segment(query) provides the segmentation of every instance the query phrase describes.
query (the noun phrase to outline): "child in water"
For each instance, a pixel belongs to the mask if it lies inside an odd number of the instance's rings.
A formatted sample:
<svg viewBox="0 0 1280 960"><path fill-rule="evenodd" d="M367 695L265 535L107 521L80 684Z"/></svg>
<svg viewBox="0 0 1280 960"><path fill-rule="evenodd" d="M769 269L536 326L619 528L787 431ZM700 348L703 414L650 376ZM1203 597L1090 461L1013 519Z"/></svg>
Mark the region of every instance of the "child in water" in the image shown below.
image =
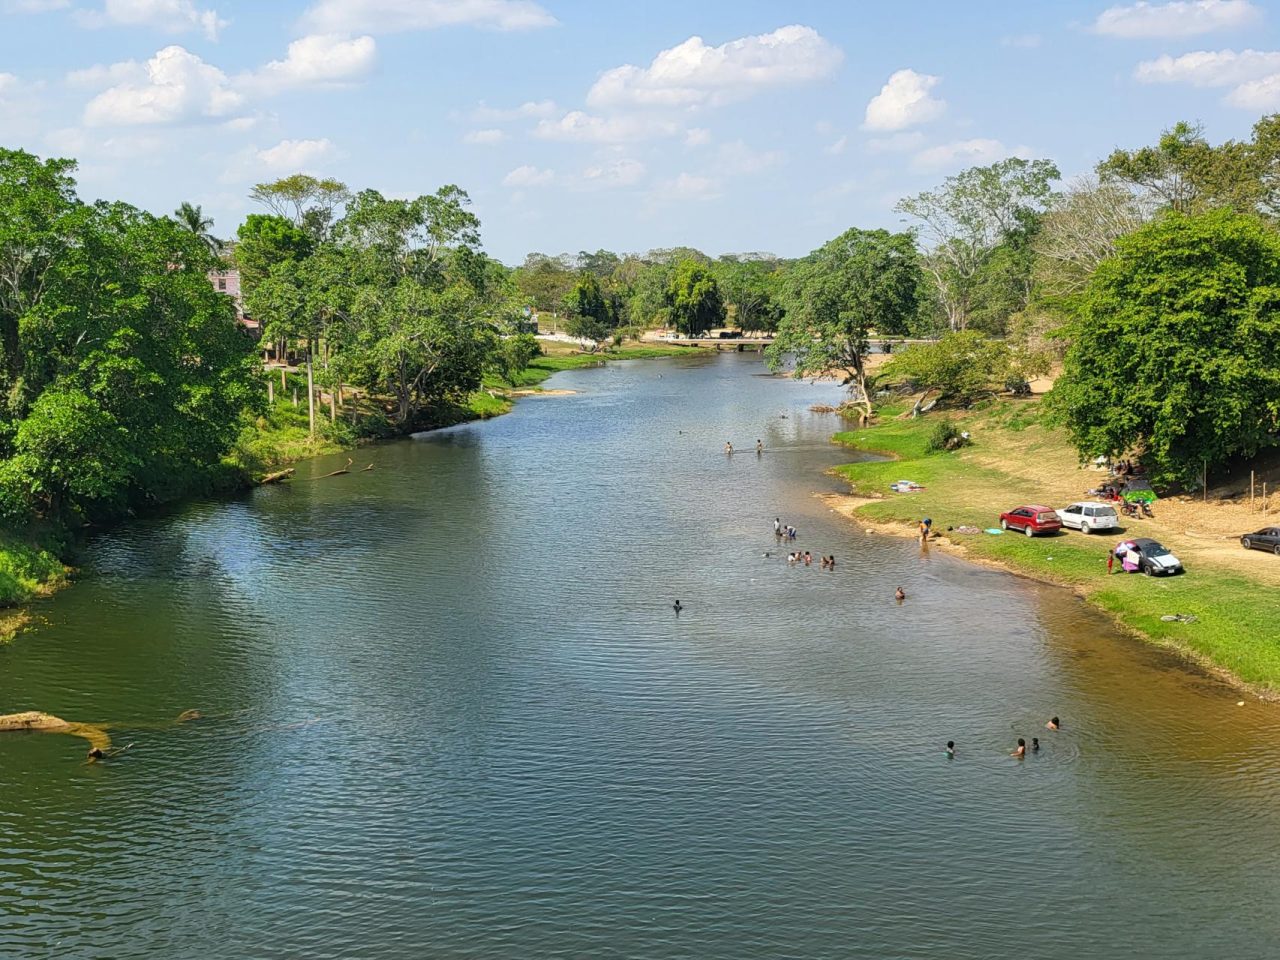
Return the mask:
<svg viewBox="0 0 1280 960"><path fill-rule="evenodd" d="M1019 738L1017 742L1017 747L1011 756L1018 759L1023 759L1026 755L1026 744L1024 738Z"/></svg>
<svg viewBox="0 0 1280 960"><path fill-rule="evenodd" d="M955 755L955 746L954 741L948 741L946 747L946 758L949 760L954 759Z"/></svg>

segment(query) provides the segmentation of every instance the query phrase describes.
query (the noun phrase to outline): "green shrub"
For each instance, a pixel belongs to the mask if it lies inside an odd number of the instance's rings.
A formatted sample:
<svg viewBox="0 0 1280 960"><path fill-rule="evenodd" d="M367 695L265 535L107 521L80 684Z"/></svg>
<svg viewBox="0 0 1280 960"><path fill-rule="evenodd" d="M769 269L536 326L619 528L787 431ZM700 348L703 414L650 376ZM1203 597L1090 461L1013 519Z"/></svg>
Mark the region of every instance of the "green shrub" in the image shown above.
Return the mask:
<svg viewBox="0 0 1280 960"><path fill-rule="evenodd" d="M942 419L935 425L926 444L926 449L930 452L939 452L953 449L963 443L960 429L950 419Z"/></svg>

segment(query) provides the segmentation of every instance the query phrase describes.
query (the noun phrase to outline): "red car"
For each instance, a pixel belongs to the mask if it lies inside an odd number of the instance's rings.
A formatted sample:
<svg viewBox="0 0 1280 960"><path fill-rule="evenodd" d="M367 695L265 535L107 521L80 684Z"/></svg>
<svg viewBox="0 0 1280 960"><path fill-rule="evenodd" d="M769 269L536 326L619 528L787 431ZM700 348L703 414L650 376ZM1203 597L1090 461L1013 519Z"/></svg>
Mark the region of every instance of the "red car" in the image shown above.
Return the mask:
<svg viewBox="0 0 1280 960"><path fill-rule="evenodd" d="M1053 533L1061 530L1063 525L1055 510L1041 505L1025 505L1001 514L1000 521L1001 528L1007 530L1020 530L1029 537L1042 533Z"/></svg>

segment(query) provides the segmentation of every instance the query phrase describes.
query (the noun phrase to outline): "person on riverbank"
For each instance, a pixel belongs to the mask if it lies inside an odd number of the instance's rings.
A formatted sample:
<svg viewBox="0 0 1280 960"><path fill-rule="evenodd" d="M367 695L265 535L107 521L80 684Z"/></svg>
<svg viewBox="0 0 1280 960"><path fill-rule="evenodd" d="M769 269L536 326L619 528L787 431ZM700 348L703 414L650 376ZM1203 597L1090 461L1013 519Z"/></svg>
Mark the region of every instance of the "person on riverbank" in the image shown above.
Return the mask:
<svg viewBox="0 0 1280 960"><path fill-rule="evenodd" d="M1045 725L1048 730L1057 731L1060 729L1060 721L1057 716L1053 716Z"/></svg>
<svg viewBox="0 0 1280 960"><path fill-rule="evenodd" d="M930 533L931 525L931 519L926 517L921 520L919 524L919 539L922 544L927 542Z"/></svg>
<svg viewBox="0 0 1280 960"><path fill-rule="evenodd" d="M946 759L951 760L955 758L955 746L954 741L948 741L946 745Z"/></svg>
<svg viewBox="0 0 1280 960"><path fill-rule="evenodd" d="M1017 745L1011 756L1018 759L1024 759L1026 755L1026 744L1024 738L1018 738Z"/></svg>
<svg viewBox="0 0 1280 960"><path fill-rule="evenodd" d="M895 598L898 603L902 603L906 599L906 595L903 589L899 585L895 591Z"/></svg>

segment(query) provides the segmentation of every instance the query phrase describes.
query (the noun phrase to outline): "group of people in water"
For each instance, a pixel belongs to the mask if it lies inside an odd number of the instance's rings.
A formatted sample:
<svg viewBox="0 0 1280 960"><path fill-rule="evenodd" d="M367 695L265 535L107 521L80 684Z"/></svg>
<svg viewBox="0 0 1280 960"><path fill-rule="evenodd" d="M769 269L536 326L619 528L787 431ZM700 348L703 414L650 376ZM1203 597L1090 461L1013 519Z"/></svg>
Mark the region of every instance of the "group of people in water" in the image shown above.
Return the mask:
<svg viewBox="0 0 1280 960"><path fill-rule="evenodd" d="M763 440L757 439L755 445L755 451L758 455L762 454L764 449L762 441ZM725 448L725 454L731 456L734 452L734 448L731 441L726 441Z"/></svg>
<svg viewBox="0 0 1280 960"><path fill-rule="evenodd" d="M794 565L799 563L805 566L811 566L812 562L812 557L811 552L807 551L801 552L797 551L793 551L787 554L787 563ZM835 559L834 555L824 555L820 557L820 567L824 569L835 570Z"/></svg>
<svg viewBox="0 0 1280 960"><path fill-rule="evenodd" d="M1032 737L1029 748L1024 737L1018 737L1017 745L1010 756L1020 760L1026 758L1029 752L1033 754L1040 752L1040 743L1038 737ZM1053 716L1045 725L1046 729L1057 732L1061 727L1059 716ZM956 755L955 741L947 741L945 754L947 759L954 759Z"/></svg>

